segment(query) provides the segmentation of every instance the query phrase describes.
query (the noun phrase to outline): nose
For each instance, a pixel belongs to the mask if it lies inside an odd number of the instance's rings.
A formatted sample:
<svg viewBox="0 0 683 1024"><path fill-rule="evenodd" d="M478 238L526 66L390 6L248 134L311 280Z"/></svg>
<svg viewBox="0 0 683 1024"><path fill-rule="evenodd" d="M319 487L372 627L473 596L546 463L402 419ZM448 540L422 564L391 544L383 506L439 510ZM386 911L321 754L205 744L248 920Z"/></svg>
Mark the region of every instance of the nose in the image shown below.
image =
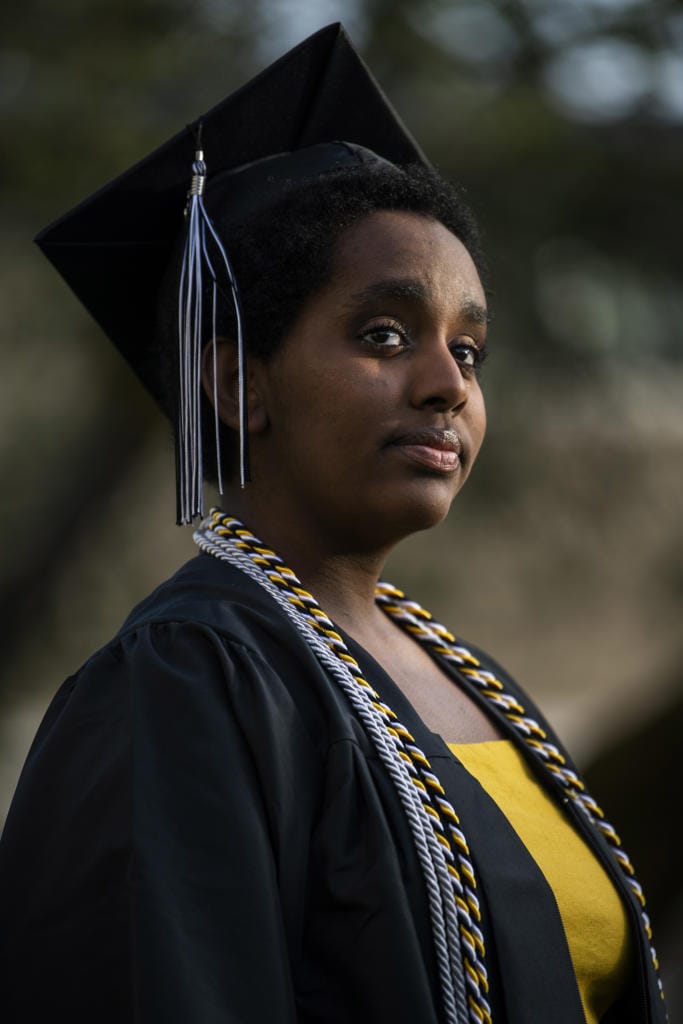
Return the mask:
<svg viewBox="0 0 683 1024"><path fill-rule="evenodd" d="M412 404L417 408L432 408L439 411L458 411L467 403L469 390L468 383L454 355L445 342L440 342L436 345L426 345L420 353L416 355L414 365L415 372L412 387Z"/></svg>

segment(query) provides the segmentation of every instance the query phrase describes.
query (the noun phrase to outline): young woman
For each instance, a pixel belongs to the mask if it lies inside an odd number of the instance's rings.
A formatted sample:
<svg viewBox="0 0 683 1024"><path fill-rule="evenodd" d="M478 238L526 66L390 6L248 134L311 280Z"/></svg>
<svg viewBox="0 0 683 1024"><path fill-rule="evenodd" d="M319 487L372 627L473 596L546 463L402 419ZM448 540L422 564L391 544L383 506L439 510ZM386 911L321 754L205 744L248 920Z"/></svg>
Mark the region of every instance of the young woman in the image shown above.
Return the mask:
<svg viewBox="0 0 683 1024"><path fill-rule="evenodd" d="M8 821L1 854L4 1000L14 1020L207 1022L489 1021L519 1024L665 1020L642 894L617 838L539 711L497 664L457 639L380 576L387 554L402 538L442 521L469 474L485 434L485 410L478 374L486 349L487 308L476 227L461 198L430 169L404 165L395 150L413 145L392 124L374 151L348 127L340 143L330 125L280 155L223 156L213 178L197 154L180 248L154 237L126 244L121 218L136 221L143 179L144 204L169 200L150 161L45 235L43 244L117 342L124 324L128 357L177 422L180 520L193 519L201 500L200 467L221 477L226 512L213 511L194 534L202 552L135 609L118 634L60 689L34 742ZM299 72L323 49L327 67L357 58L334 26L296 51ZM141 248L148 267L131 315L107 298L136 286ZM103 201L117 216L99 264L100 228L91 229ZM207 114L202 131L207 157L222 150L215 117ZM154 343L147 329L160 302L160 325ZM69 230L75 254L56 256ZM189 133L175 147L192 156ZM147 220L163 225L157 207Z"/></svg>

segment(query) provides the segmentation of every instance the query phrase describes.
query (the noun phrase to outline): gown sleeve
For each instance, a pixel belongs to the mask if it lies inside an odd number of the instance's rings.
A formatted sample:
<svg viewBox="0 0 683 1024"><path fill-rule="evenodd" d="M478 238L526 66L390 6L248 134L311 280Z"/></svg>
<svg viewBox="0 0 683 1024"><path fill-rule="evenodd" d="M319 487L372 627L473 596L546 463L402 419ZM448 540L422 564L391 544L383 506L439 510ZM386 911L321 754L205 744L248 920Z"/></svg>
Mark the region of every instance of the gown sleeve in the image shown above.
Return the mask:
<svg viewBox="0 0 683 1024"><path fill-rule="evenodd" d="M146 626L100 652L58 692L39 731L21 777L0 848L0 911L4 1007L14 1022L67 1018L72 1024L119 1021L218 1024L296 1021L290 965L300 938L308 849L307 816L313 817L317 793L299 780L320 778L319 755L284 684L256 653L224 640L206 627L186 623Z"/></svg>

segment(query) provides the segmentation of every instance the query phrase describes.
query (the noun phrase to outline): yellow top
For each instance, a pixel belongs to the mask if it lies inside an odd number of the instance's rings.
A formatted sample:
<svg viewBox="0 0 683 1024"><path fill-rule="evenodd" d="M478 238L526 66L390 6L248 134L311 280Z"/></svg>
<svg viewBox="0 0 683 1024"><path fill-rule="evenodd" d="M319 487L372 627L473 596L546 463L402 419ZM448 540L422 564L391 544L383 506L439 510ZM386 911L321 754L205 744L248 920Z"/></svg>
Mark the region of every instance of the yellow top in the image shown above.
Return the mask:
<svg viewBox="0 0 683 1024"><path fill-rule="evenodd" d="M507 818L543 873L557 900L587 1022L596 1024L617 998L625 983L630 951L626 911L608 875L587 844L538 783L521 754L510 739L466 744L448 744L449 748L489 794Z"/></svg>

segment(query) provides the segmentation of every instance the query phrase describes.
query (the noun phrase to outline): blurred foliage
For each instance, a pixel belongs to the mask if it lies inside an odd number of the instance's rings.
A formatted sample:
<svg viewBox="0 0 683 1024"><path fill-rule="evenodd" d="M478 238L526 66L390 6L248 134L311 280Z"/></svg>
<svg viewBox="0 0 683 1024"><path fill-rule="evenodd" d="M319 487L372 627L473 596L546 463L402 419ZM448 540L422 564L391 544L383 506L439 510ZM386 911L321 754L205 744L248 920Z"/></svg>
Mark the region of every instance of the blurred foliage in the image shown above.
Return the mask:
<svg viewBox="0 0 683 1024"><path fill-rule="evenodd" d="M0 687L7 708L5 788L11 788L35 718L13 747L22 708L43 704L62 676L112 633L129 606L190 551L190 540L173 529L172 456L160 415L29 241L38 229L138 159L300 39L329 21L342 20L413 133L443 172L462 183L481 218L490 262L489 289L495 316L486 380L491 435L475 480L436 540L419 537L396 567L447 620L457 614L463 630L504 658L560 717L587 759L603 748L595 773L601 796L630 792L635 776L653 814L627 824L634 855L654 881L673 860L671 829L658 827L659 787L670 762L648 758L653 771L640 776L634 751L674 741L661 724L680 699L677 611L683 589L681 490L673 467L682 454L683 306L680 242L683 232L683 6L664 0L289 0L63 0L59 5L27 0L0 13L0 120L5 144L0 169L2 342L6 369L0 381L0 524L4 537L0 603L4 653ZM666 917L667 891L654 884L655 916ZM144 524L142 509L164 526Z"/></svg>

